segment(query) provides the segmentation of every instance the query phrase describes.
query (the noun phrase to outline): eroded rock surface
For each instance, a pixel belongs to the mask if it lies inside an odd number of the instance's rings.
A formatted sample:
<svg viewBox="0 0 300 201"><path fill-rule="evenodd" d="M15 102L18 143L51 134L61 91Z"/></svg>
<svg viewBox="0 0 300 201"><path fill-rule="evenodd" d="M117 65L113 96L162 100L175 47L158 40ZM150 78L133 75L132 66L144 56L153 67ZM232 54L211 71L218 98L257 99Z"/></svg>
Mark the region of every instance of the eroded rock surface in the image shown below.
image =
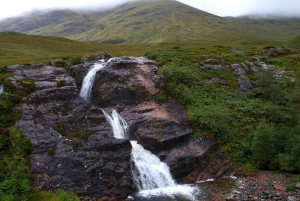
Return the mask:
<svg viewBox="0 0 300 201"><path fill-rule="evenodd" d="M128 123L130 127L129 134L131 140L135 140L145 148L157 154L161 160L167 163L170 167L171 172L174 177L179 180L190 173L195 170L200 166L205 167L201 161L217 149L218 146L216 142L207 138L200 143L202 137L195 138L193 135L195 131L187 119L185 107L174 100L167 98L164 87L163 76L158 74L159 67L156 62L142 58L123 57L116 59L107 65L107 67L96 75L95 84L92 90L93 96L92 102L101 107L106 107L118 110L121 115Z"/></svg>
<svg viewBox="0 0 300 201"><path fill-rule="evenodd" d="M129 140L114 139L110 126L107 122L100 108L107 110L116 109L130 125L129 134L131 140L136 140L146 148L159 156L161 160L166 162L170 167L171 172L178 181L197 170L206 171L208 157L217 150L218 146L215 141L202 136L194 137L194 130L187 119L185 107L168 97L164 90L163 76L158 74L159 67L156 62L145 58L122 57L113 59L106 67L97 73L92 91L92 99L90 104L78 96L82 80L95 62L89 62L64 69L38 64L27 66L15 65L8 68L14 71L14 77L8 79L20 90L24 90L20 83L29 80L35 83L36 90L22 101L18 108L22 111L22 116L15 126L21 129L22 133L33 142L34 150L30 156L31 168L36 175L35 183L45 189L53 189L62 188L76 193L80 196L86 196L96 199L106 196L122 199L130 194L134 193L136 189L131 176L131 145ZM103 59L110 58L106 54Z"/></svg>
<svg viewBox="0 0 300 201"><path fill-rule="evenodd" d="M11 66L10 69L14 71L14 77L9 79L16 84L28 79L34 82L36 86L36 91L22 101L19 107L22 112L21 120L16 123L16 127L20 128L23 134L30 139L34 146L34 150L30 156L31 168L36 175L35 184L44 189L52 189L62 188L66 190L74 192L81 196L88 196L98 198L106 195L110 195L120 198L124 198L134 190L130 167L131 155L131 145L129 140L120 140L114 139L110 126L107 124L100 108L87 103L83 99L78 96L79 92L74 79L66 74L64 69L37 64L30 66ZM66 86L57 87L57 80L65 80L64 85Z"/></svg>

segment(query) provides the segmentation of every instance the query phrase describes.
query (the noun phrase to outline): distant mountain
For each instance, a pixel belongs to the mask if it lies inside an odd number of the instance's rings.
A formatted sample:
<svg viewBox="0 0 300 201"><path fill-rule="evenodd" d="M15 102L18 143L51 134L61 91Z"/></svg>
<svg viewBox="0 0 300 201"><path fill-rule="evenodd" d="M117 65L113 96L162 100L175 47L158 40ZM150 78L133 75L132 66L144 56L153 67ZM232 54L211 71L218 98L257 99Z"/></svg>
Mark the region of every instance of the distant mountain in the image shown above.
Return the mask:
<svg viewBox="0 0 300 201"><path fill-rule="evenodd" d="M115 44L122 43L155 43L172 42L181 43L192 42L208 44L213 43L235 43L239 44L254 43L260 44L264 41L269 41L284 42L300 34L300 19L286 19L270 20L242 18L222 18L186 5L174 0L142 0L140 1L132 1L112 9L106 11L92 12L79 12L68 10L57 10L46 13L38 13L22 17L6 19L0 22L0 31L12 31L40 35L49 35L60 36L75 40L81 40L96 41Z"/></svg>

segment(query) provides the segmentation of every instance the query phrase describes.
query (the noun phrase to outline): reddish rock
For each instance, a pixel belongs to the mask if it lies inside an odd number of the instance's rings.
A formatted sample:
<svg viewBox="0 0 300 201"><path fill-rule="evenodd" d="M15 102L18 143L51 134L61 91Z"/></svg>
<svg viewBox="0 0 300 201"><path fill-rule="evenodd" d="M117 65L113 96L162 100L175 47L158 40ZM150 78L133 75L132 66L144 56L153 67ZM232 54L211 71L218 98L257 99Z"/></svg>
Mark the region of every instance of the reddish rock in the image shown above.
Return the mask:
<svg viewBox="0 0 300 201"><path fill-rule="evenodd" d="M282 191L286 192L286 187L280 186L282 185L275 184L274 187L276 190Z"/></svg>
<svg viewBox="0 0 300 201"><path fill-rule="evenodd" d="M224 200L224 195L218 194L212 198L212 201L224 201L225 199Z"/></svg>
<svg viewBox="0 0 300 201"><path fill-rule="evenodd" d="M260 176L260 180L267 180L267 176L264 174Z"/></svg>
<svg viewBox="0 0 300 201"><path fill-rule="evenodd" d="M104 196L104 197L99 198L98 201L117 201L117 199L113 197Z"/></svg>

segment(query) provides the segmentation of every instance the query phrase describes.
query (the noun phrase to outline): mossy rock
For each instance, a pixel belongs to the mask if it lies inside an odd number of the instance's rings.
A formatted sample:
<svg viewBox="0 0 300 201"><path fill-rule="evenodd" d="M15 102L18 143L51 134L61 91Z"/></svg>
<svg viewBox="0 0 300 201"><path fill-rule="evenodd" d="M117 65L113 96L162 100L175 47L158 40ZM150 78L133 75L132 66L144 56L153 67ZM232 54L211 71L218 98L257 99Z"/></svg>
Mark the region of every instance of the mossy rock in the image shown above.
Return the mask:
<svg viewBox="0 0 300 201"><path fill-rule="evenodd" d="M66 80L57 80L57 87L67 86L66 85Z"/></svg>
<svg viewBox="0 0 300 201"><path fill-rule="evenodd" d="M54 156L55 154L55 150L53 148L49 148L48 147L47 152L49 156Z"/></svg>
<svg viewBox="0 0 300 201"><path fill-rule="evenodd" d="M137 91L137 88L134 86L132 85L128 87L128 91L129 90L131 94L135 95Z"/></svg>

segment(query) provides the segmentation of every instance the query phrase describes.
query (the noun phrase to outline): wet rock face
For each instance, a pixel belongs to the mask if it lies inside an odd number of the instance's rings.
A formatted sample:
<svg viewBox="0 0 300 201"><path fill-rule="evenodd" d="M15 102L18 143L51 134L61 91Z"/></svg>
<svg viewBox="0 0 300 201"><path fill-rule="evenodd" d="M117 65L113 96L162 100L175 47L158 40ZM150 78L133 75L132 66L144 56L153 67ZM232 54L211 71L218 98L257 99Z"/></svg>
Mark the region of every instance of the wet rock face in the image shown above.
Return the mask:
<svg viewBox="0 0 300 201"><path fill-rule="evenodd" d="M17 84L29 79L36 85L36 91L24 98L18 108L22 112L22 116L15 126L21 129L22 133L33 142L34 150L30 156L31 168L36 175L35 183L41 188L53 190L59 188L74 192L80 196L96 199L106 196L114 197L118 200L126 197L136 191L131 174L131 145L129 140L123 140L115 139L110 126L107 122L100 108L116 109L128 123L130 140L135 140L146 148L159 156L161 160L167 163L170 167L171 172L176 179L180 180L196 170L204 172L209 166L202 161L208 161L208 157L217 150L218 145L215 141L204 137L193 137L194 131L186 116L186 108L175 101L168 98L164 90L163 76L158 74L159 67L156 62L143 58L122 57L115 59L97 73L92 90L92 104L86 102L79 95L78 87L89 70L96 62L89 62L64 69L38 64L34 64L30 66L23 66L17 65L8 67L14 72L14 77L8 79L21 91L23 87ZM215 169L222 168L216 165Z"/></svg>
<svg viewBox="0 0 300 201"><path fill-rule="evenodd" d="M16 123L16 127L20 128L23 134L33 142L34 150L30 156L31 168L36 175L35 184L44 189L53 190L59 188L74 192L80 196L88 196L98 198L107 195L111 195L117 198L123 198L130 194L134 189L131 173L130 165L131 155L131 145L129 140L120 140L114 139L109 125L107 124L100 108L87 103L78 96L79 92L74 79L66 74L65 70L48 66L34 64L31 66L12 66L8 68L14 71L14 77L9 79L16 85L26 80L30 80L34 82L36 86L36 91L23 100L18 109L22 110L22 118ZM58 80L65 80L63 86L57 87Z"/></svg>
<svg viewBox="0 0 300 201"><path fill-rule="evenodd" d="M97 73L95 80L94 86L92 90L92 100L93 104L103 107L110 107L118 105L133 105L137 104L148 97L154 96L156 94L160 92L163 85L163 81L162 76L157 74L158 70L156 62L151 60L148 60L144 58L133 58L123 57L121 58L115 59L108 64L106 68Z"/></svg>
<svg viewBox="0 0 300 201"><path fill-rule="evenodd" d="M206 139L205 142L197 143L198 138L193 137L194 131L186 116L186 108L174 100L168 99L164 90L163 76L158 74L158 64L154 61L143 58L134 58L122 57L115 60L107 65L105 69L97 73L92 91L93 91L92 102L97 106L116 109L128 123L130 128L129 135L131 140L135 140L145 148L157 154L161 160L167 163L170 167L171 172L174 177L179 180L196 169L202 164L201 160L206 158L209 154L215 151L218 146L216 142L212 140Z"/></svg>

